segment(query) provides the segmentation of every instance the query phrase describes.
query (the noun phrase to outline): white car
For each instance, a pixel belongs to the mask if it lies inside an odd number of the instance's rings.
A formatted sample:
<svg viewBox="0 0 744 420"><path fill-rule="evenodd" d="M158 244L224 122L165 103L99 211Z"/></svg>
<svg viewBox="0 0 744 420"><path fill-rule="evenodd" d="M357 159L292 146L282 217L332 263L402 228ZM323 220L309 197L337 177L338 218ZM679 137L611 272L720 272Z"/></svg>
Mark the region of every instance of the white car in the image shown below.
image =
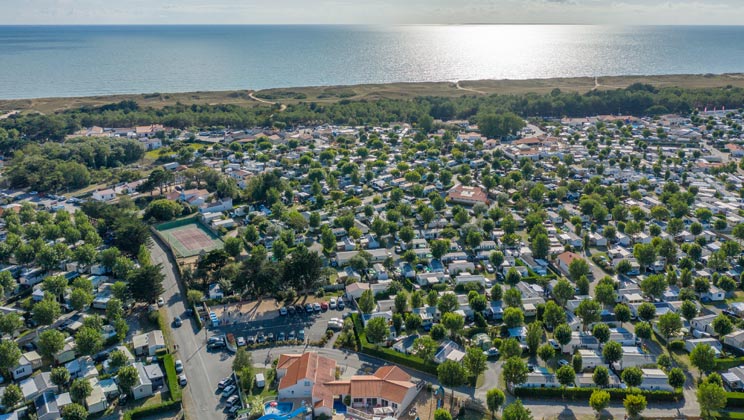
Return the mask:
<svg viewBox="0 0 744 420"><path fill-rule="evenodd" d="M178 377L180 386L182 386L182 387L187 385L187 379L185 374L182 374Z"/></svg>
<svg viewBox="0 0 744 420"><path fill-rule="evenodd" d="M237 339L237 344L240 348L241 347L246 345L246 341L245 341L244 337L240 336Z"/></svg>
<svg viewBox="0 0 744 420"><path fill-rule="evenodd" d="M181 360L180 359L175 361L175 367L176 373L181 373L183 370L183 364Z"/></svg>
<svg viewBox="0 0 744 420"><path fill-rule="evenodd" d="M330 299L330 304L329 302L330 309L336 309L337 307L337 302L335 298L331 298L333 299Z"/></svg>
<svg viewBox="0 0 744 420"><path fill-rule="evenodd" d="M160 307L164 306L164 299L161 297L159 297L157 301L157 305Z"/></svg>

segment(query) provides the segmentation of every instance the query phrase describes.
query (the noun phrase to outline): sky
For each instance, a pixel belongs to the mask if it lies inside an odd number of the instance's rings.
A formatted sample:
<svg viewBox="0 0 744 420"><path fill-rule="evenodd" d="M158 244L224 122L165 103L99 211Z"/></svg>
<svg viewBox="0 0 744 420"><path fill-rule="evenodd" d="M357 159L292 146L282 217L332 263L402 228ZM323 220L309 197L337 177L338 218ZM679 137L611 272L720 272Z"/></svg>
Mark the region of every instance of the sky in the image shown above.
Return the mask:
<svg viewBox="0 0 744 420"><path fill-rule="evenodd" d="M69 24L456 24L460 23L547 24L707 25L744 25L744 8L741 0L469 0L189 0L0 0L0 25Z"/></svg>

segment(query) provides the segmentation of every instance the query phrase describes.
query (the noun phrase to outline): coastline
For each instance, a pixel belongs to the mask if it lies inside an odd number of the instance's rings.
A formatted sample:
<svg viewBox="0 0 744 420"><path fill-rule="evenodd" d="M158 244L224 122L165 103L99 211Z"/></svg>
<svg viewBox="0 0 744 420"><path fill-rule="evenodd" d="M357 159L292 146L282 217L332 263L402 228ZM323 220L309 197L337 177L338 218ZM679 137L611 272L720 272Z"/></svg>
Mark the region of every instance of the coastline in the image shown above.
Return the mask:
<svg viewBox="0 0 744 420"><path fill-rule="evenodd" d="M288 105L301 102L334 103L344 100L410 99L425 96L452 97L499 94L510 95L531 93L546 94L556 88L569 92L585 93L594 90L608 90L624 88L635 83L646 83L656 87L707 88L732 86L744 88L744 73L727 73L723 74L687 74L665 75L611 76L516 80L512 79L490 80L474 80L446 82L413 82L328 86L313 86L256 90L210 91L108 95L80 97L61 97L0 100L0 114L13 111L50 113L87 106L95 106L127 100L134 100L140 105L158 108L178 103L185 104L231 104L243 106L271 106L273 102Z"/></svg>

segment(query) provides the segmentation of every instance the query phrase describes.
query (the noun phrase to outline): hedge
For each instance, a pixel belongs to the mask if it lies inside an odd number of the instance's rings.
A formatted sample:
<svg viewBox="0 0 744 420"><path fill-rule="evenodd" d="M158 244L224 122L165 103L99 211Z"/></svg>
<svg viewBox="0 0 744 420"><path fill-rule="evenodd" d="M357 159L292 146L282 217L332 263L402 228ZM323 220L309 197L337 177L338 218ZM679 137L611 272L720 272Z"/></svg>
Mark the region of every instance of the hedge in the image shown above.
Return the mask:
<svg viewBox="0 0 744 420"><path fill-rule="evenodd" d="M121 420L134 420L169 411L173 410L181 407L181 401L170 400L166 402L161 403L137 408L130 411L125 412Z"/></svg>
<svg viewBox="0 0 744 420"><path fill-rule="evenodd" d="M744 407L744 392L726 392L727 401L726 408L737 407Z"/></svg>
<svg viewBox="0 0 744 420"><path fill-rule="evenodd" d="M428 362L418 357L402 353L383 347L377 346L368 342L365 335L362 321L357 313L353 313L352 318L354 322L354 330L357 342L357 346L361 353L376 357L394 363L406 366L416 370L437 376L437 366L432 362Z"/></svg>
<svg viewBox="0 0 744 420"><path fill-rule="evenodd" d="M515 396L522 398L530 397L535 398L561 398L565 397L575 399L588 400L593 391L599 388L594 387L586 388L547 388L525 387L516 387L514 393ZM634 390L614 388L602 388L609 393L612 400L620 401L624 399L627 394L639 393L647 398L648 401L675 401L683 398L683 392L679 390L673 392L669 391Z"/></svg>
<svg viewBox="0 0 744 420"><path fill-rule="evenodd" d="M191 307L191 308L193 312L193 316L197 325L197 326L200 331L203 327L203 324L196 305L194 303Z"/></svg>
<svg viewBox="0 0 744 420"><path fill-rule="evenodd" d="M721 358L715 360L716 366L714 370L727 370L733 367L736 367L744 364L744 357L740 357L736 358Z"/></svg>
<svg viewBox="0 0 744 420"><path fill-rule="evenodd" d="M166 354L163 358L163 362L165 369L165 373L172 400L180 401L182 397L182 391L178 382L178 376L176 372L175 365L172 354Z"/></svg>
<svg viewBox="0 0 744 420"><path fill-rule="evenodd" d="M744 420L744 412L712 412L711 414L712 418L723 419Z"/></svg>

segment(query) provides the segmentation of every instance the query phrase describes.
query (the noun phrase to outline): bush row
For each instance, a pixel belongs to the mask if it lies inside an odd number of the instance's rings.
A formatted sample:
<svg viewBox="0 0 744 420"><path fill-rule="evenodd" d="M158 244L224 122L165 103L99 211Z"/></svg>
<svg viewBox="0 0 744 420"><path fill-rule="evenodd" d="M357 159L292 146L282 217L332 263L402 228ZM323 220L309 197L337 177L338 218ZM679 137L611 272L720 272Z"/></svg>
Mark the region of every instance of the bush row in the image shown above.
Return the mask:
<svg viewBox="0 0 744 420"><path fill-rule="evenodd" d="M715 370L727 370L733 367L739 366L744 364L744 357L739 357L735 358L721 358L715 360L716 365Z"/></svg>
<svg viewBox="0 0 744 420"><path fill-rule="evenodd" d="M726 392L727 401L726 408L737 407L744 407L744 392Z"/></svg>
<svg viewBox="0 0 744 420"><path fill-rule="evenodd" d="M359 352L395 363L403 365L413 369L433 375L437 376L437 367L434 363L426 361L418 357L402 353L386 348L371 344L367 341L362 321L358 314L355 313L352 315L354 323L354 332L356 336L357 346L361 351Z"/></svg>
<svg viewBox="0 0 744 420"><path fill-rule="evenodd" d="M744 420L744 412L740 412L736 411L738 412L712 412L711 415L713 418L720 419Z"/></svg>
<svg viewBox="0 0 744 420"><path fill-rule="evenodd" d="M526 397L537 398L562 398L564 397L574 399L588 400L590 396L597 388L566 388L565 390L560 388L547 388L517 387L514 392L515 396L522 398ZM648 390L634 390L614 388L602 388L609 393L612 400L623 400L627 394L638 393L645 396L648 401L674 401L683 398L681 390L673 391L662 391L656 390L652 391Z"/></svg>
<svg viewBox="0 0 744 420"><path fill-rule="evenodd" d="M174 359L172 354L166 354L163 358L163 362L165 369L165 373L169 389L171 395L171 399L176 401L180 401L182 397L182 391L178 382L178 376L176 372Z"/></svg>
<svg viewBox="0 0 744 420"><path fill-rule="evenodd" d="M181 401L170 400L162 403L140 407L124 413L122 420L134 420L173 410L180 407Z"/></svg>

